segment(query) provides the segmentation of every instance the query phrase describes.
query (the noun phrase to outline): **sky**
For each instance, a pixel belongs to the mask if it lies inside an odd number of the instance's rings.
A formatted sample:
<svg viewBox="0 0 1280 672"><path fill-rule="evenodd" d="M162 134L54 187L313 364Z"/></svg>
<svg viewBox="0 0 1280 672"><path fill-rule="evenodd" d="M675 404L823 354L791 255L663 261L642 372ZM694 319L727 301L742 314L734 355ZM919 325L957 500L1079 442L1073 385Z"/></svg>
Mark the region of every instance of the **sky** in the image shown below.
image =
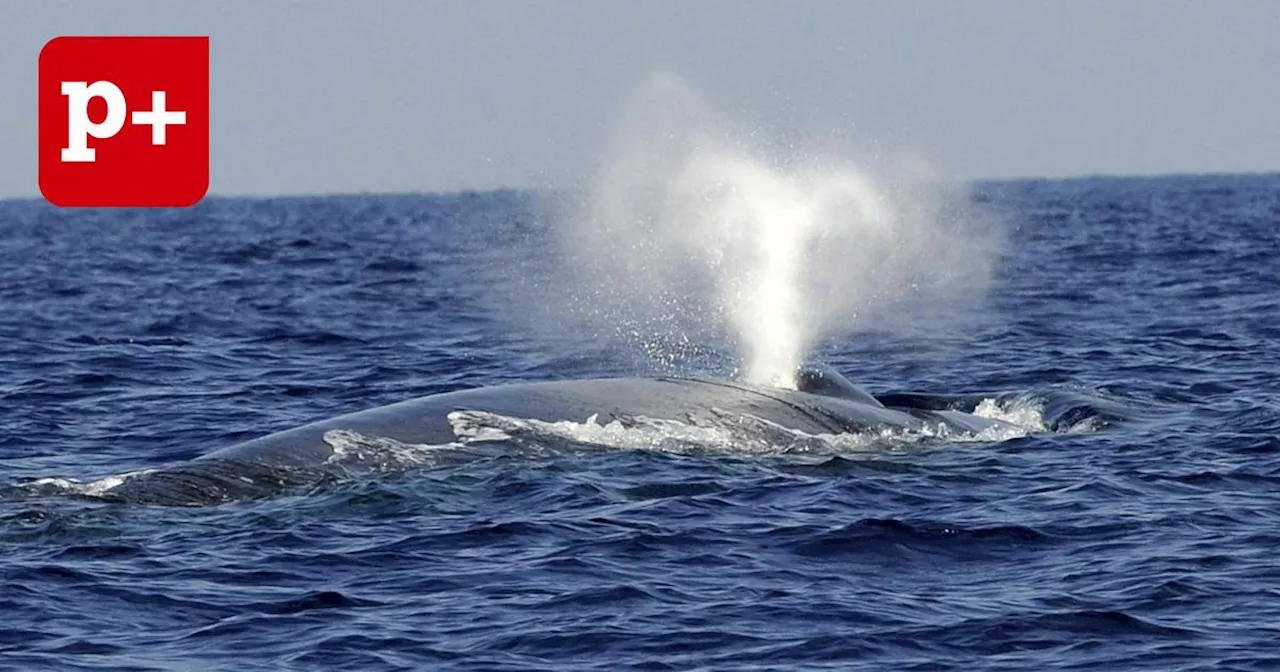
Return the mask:
<svg viewBox="0 0 1280 672"><path fill-rule="evenodd" d="M38 196L36 150L36 62L43 43L58 35L209 35L211 48L211 193L226 195L457 191L501 188L573 188L587 181L629 96L658 72L679 77L737 125L784 143L798 137L842 156L908 156L956 179L1280 171L1280 0L999 0L935 1L569 0L313 2L265 1L192 2L0 0L0 197Z"/></svg>

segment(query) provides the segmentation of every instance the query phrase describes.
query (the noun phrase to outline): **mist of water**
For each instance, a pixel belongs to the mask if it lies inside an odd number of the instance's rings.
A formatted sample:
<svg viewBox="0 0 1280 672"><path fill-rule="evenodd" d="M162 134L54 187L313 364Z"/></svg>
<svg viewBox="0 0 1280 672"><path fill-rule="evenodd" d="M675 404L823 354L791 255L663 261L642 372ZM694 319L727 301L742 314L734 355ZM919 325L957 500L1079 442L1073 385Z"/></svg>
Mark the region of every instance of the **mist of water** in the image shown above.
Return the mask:
<svg viewBox="0 0 1280 672"><path fill-rule="evenodd" d="M925 183L876 175L848 161L766 151L750 133L738 133L687 87L671 77L655 78L636 96L581 207L564 227L564 240L577 277L576 308L663 360L690 343L724 342L736 353L742 377L752 382L793 388L795 371L817 341L895 323L893 311L920 304L919 298L944 299L979 294L996 252L994 230L972 215L965 197Z"/></svg>

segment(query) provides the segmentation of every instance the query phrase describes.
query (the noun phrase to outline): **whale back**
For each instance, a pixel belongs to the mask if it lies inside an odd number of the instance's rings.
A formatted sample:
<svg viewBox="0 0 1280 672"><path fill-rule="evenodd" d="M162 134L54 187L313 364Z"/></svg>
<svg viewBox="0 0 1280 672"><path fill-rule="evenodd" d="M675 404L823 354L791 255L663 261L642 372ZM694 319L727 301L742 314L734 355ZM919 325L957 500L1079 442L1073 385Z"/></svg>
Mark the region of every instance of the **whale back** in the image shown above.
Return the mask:
<svg viewBox="0 0 1280 672"><path fill-rule="evenodd" d="M762 387L724 380L662 378L621 378L510 384L429 396L333 418L262 437L207 454L200 459L222 459L292 466L315 466L328 460L334 451L324 437L330 430L347 430L413 444L446 444L457 440L447 416L454 411L482 411L518 418L554 422L568 419L582 421L594 415L603 420L641 415L657 419L682 420L691 412L713 408L729 414L761 417L784 427L811 434L851 432L884 425L914 426L918 421L909 414L886 408L864 393L868 401L856 401L846 396L824 395Z"/></svg>
<svg viewBox="0 0 1280 672"><path fill-rule="evenodd" d="M600 424L643 417L696 424L721 423L738 431L777 432L782 442L799 432L811 435L857 433L888 428L911 429L935 422L975 432L996 422L961 413L907 408L887 408L839 376L824 372L804 378L808 390L787 390L723 380L656 378L598 379L512 384L434 395L358 412L271 434L209 453L195 460L134 475L110 491L110 496L121 501L168 504L207 504L268 495L286 488L322 481L330 465L344 470L348 463L334 460L348 456L344 441L354 432L365 437L440 447L456 446L459 438L449 416L456 411L483 412L514 419L583 422L594 416Z"/></svg>

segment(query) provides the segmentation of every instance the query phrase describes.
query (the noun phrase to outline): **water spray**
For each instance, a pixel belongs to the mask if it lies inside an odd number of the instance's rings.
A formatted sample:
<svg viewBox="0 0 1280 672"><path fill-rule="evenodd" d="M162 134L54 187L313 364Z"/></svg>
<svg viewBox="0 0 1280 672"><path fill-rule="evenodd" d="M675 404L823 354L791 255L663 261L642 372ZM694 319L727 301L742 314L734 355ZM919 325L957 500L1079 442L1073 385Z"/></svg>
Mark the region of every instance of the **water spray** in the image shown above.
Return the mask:
<svg viewBox="0 0 1280 672"><path fill-rule="evenodd" d="M741 376L749 382L794 388L796 370L817 341L890 323L887 316L915 294L948 295L971 291L986 279L995 250L990 230L976 231L971 217L945 212L937 191L921 187L888 189L881 180L849 162L806 160L773 161L732 132L689 88L668 76L651 81L640 93L582 207L567 229L568 254L579 272L578 304L642 346L674 341L727 343L740 361Z"/></svg>

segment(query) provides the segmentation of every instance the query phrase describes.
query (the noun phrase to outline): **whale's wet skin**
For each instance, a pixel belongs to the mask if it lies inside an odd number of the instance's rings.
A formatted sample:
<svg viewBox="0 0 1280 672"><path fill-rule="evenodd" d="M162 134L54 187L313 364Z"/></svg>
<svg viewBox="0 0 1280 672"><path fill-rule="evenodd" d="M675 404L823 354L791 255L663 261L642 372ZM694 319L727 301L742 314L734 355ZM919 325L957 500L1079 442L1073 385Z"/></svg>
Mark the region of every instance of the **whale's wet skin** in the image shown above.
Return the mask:
<svg viewBox="0 0 1280 672"><path fill-rule="evenodd" d="M991 412L993 398L983 412L965 400L926 395L888 395L889 407L827 367L810 367L799 374L799 390L780 389L725 380L669 378L602 379L519 384L434 395L310 424L238 444L180 465L127 473L83 484L43 478L23 488L45 494L63 488L70 493L132 503L205 504L269 495L354 471L392 471L454 463L468 458L469 449L499 444L512 452L603 448L663 450L669 452L719 451L728 453L825 454L928 443L932 439L951 441L998 441L1021 437L1035 431L1093 429L1113 420L1096 401L1085 413L1045 424L1043 418L1010 422Z"/></svg>
<svg viewBox="0 0 1280 672"><path fill-rule="evenodd" d="M35 202L0 202L0 669L206 670L1037 669L1271 670L1280 658L1276 530L1280 528L1280 330L1279 178L1259 176L985 184L974 198L1004 213L1011 226L985 303L936 306L818 344L811 355L849 378L800 376L798 392L745 386L715 342L635 343L546 311L563 291L540 196L512 193L298 199L211 199L190 210L60 210ZM650 353L683 347L691 367L654 366Z"/></svg>

